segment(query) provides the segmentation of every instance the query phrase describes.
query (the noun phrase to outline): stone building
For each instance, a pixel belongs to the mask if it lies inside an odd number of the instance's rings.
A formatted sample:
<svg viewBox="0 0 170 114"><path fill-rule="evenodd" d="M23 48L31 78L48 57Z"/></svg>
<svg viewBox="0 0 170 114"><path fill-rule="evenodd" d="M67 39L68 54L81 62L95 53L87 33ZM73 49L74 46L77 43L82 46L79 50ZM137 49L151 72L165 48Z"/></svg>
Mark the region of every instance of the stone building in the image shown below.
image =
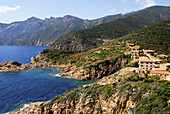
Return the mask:
<svg viewBox="0 0 170 114"><path fill-rule="evenodd" d="M147 50L143 49L144 55L147 55L148 54L153 56L155 52L154 50Z"/></svg>
<svg viewBox="0 0 170 114"><path fill-rule="evenodd" d="M132 60L134 60L139 59L140 49L140 47L138 46L134 46L132 47L131 48L131 56Z"/></svg>
<svg viewBox="0 0 170 114"><path fill-rule="evenodd" d="M162 70L151 70L150 73L150 75L159 75L161 78L161 80L169 80L170 78L170 73L168 71Z"/></svg>
<svg viewBox="0 0 170 114"><path fill-rule="evenodd" d="M165 59L163 60L168 60L168 56L166 55L161 54L156 57L161 58Z"/></svg>
<svg viewBox="0 0 170 114"><path fill-rule="evenodd" d="M145 58L147 57L140 57L139 62L139 72L147 72L153 69L154 67L154 61L151 59Z"/></svg>

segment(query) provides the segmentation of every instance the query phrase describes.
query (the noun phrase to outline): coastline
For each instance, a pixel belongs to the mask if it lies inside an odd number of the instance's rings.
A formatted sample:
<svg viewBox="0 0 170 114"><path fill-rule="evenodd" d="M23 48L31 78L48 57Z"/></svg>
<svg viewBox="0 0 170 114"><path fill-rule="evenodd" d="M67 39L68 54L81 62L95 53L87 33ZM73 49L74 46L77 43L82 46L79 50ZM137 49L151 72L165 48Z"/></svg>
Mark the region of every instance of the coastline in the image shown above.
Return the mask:
<svg viewBox="0 0 170 114"><path fill-rule="evenodd" d="M29 109L33 109L31 108L35 106L33 105L38 105L36 106L40 105L40 102L38 101L33 102L24 104L23 103L23 107L20 108L19 106L19 108L12 111L5 113L8 114L15 114L21 112L31 110ZM48 65L48 67L43 67L45 66L32 68L30 69L26 69L29 70L39 68L54 68L55 69L56 68L61 70L61 72L53 75L54 76L64 78L71 78L67 76L62 76L60 73L67 67L64 65ZM86 87L91 85L89 84L85 84L81 87L87 86ZM45 101L43 102L47 102L49 101ZM78 80L77 78L76 80ZM64 91L63 93L65 93ZM25 113L27 112L23 112Z"/></svg>
<svg viewBox="0 0 170 114"><path fill-rule="evenodd" d="M37 108L37 106L41 106L39 105L43 104L43 102L37 102L39 101L35 102L23 104L23 107L21 108L16 109L13 111L11 111L4 114L10 114L23 113L29 113L29 111L33 108ZM47 102L46 100L45 102Z"/></svg>

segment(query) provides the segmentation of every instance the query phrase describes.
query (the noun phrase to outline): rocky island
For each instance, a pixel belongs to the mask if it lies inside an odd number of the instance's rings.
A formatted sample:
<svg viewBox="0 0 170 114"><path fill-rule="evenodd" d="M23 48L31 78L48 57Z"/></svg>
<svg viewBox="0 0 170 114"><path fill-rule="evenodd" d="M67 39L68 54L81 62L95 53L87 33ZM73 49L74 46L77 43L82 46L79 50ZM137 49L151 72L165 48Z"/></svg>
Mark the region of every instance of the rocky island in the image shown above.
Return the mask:
<svg viewBox="0 0 170 114"><path fill-rule="evenodd" d="M0 64L0 71L3 72L12 72L21 71L25 70L30 69L28 66L23 64L16 61L13 61L9 62L4 62Z"/></svg>

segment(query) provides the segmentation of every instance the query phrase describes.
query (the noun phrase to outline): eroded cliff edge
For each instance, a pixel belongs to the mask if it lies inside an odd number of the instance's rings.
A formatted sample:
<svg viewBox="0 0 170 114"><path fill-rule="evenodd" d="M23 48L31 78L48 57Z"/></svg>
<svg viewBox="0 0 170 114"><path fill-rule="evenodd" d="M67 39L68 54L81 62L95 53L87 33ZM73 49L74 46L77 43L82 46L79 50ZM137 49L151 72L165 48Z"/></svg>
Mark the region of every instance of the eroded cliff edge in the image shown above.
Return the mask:
<svg viewBox="0 0 170 114"><path fill-rule="evenodd" d="M57 96L50 101L33 103L32 104L28 104L29 106L22 110L19 109L9 114L28 113L37 113L52 114L63 113L68 114L73 113L80 114L85 113L100 114L104 113L113 114L126 114L131 113L129 114L138 113L163 113L168 114L169 109L168 103L170 92L169 86L170 84L168 81L159 81L159 77L148 77L129 72L126 72L126 74L122 74L122 71L116 73L107 77L105 77L94 84L75 89L72 89L66 92L61 95ZM127 69L123 69L123 70L128 71Z"/></svg>

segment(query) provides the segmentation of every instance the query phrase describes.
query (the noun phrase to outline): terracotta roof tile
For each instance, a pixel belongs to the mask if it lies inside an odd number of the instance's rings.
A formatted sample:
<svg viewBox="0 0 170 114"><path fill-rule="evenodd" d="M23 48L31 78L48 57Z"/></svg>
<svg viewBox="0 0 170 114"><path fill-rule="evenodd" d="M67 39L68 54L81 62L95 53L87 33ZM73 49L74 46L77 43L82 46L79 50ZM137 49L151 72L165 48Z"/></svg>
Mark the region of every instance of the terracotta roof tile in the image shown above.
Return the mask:
<svg viewBox="0 0 170 114"><path fill-rule="evenodd" d="M169 75L169 72L167 71L162 71L152 70L151 69L150 74L164 74Z"/></svg>
<svg viewBox="0 0 170 114"><path fill-rule="evenodd" d="M134 46L132 47L131 48L139 49L141 47L137 46Z"/></svg>
<svg viewBox="0 0 170 114"><path fill-rule="evenodd" d="M140 62L155 62L151 59L140 59Z"/></svg>

